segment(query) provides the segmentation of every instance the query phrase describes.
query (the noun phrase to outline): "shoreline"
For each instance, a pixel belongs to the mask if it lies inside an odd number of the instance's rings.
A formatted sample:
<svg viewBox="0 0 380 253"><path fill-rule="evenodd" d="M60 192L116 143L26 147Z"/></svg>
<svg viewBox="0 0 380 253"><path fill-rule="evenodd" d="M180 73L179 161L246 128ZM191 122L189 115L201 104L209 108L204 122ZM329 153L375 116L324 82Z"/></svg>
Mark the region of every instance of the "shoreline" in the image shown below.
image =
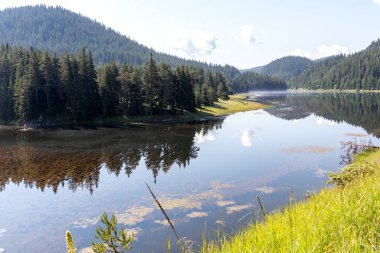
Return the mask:
<svg viewBox="0 0 380 253"><path fill-rule="evenodd" d="M312 90L314 89L307 89L301 88L299 89L288 89L288 91L292 91L307 92L314 93L312 92L323 93L380 93L380 90L362 90L364 89L357 91L359 90L353 89L342 90L336 89L318 89Z"/></svg>
<svg viewBox="0 0 380 253"><path fill-rule="evenodd" d="M374 252L380 247L378 232L380 228L378 221L380 217L379 211L380 205L380 148L371 151L365 151L355 156L354 162L341 168L337 173L330 174L330 182L334 181L334 187L325 187L319 192L300 201L291 200L288 206L268 214L264 218L250 224L233 235L222 234L217 240L203 241L201 253L218 252L294 252L357 252L364 248Z"/></svg>
<svg viewBox="0 0 380 253"><path fill-rule="evenodd" d="M166 125L183 124L192 124L209 122L223 119L228 116L235 113L263 109L270 107L266 105L252 101L247 100L249 93L240 93L238 94L231 95L229 100L220 100L212 106L203 106L196 109L196 112L185 112L181 115L156 115L148 116L144 115L128 116L120 116L109 118L100 118L75 125L69 122L57 123L51 123L47 122L39 124L27 124L26 126L10 125L0 125L0 130L12 130L27 131L41 129L79 129L94 128L109 127L120 128L132 126Z"/></svg>

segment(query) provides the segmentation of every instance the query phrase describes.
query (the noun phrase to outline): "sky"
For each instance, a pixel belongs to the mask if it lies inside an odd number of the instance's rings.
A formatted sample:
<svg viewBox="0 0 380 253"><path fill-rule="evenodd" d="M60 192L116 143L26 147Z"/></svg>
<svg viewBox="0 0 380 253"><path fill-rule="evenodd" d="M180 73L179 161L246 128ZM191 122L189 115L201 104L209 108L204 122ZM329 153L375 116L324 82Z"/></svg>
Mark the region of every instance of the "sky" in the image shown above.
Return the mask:
<svg viewBox="0 0 380 253"><path fill-rule="evenodd" d="M194 59L211 63L228 64L243 69L264 65L275 59L289 55L303 56L314 59L342 53L347 54L356 52L365 48L373 41L380 38L380 0L197 0L109 0L105 1L89 0L0 0L0 10L9 7L43 4L54 6L58 5L96 20L133 39L140 43L159 51L190 59Z"/></svg>

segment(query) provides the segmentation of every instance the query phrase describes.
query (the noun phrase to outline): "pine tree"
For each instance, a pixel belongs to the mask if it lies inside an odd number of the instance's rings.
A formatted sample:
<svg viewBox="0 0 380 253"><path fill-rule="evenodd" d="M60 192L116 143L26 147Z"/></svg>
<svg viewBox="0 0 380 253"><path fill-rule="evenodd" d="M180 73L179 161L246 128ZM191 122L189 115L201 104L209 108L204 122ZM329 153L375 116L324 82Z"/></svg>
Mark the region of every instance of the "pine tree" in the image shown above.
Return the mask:
<svg viewBox="0 0 380 253"><path fill-rule="evenodd" d="M159 103L160 85L160 80L157 66L153 58L152 53L151 56L150 60L146 63L144 67L143 78L143 97L145 106L145 110L147 115L151 115L155 113L157 109Z"/></svg>
<svg viewBox="0 0 380 253"><path fill-rule="evenodd" d="M121 85L119 79L119 71L117 67L115 61L113 63L104 67L104 69L100 72L101 74L99 78L100 94L101 94L103 109L103 114L107 116L112 116L118 114L120 98L121 90Z"/></svg>

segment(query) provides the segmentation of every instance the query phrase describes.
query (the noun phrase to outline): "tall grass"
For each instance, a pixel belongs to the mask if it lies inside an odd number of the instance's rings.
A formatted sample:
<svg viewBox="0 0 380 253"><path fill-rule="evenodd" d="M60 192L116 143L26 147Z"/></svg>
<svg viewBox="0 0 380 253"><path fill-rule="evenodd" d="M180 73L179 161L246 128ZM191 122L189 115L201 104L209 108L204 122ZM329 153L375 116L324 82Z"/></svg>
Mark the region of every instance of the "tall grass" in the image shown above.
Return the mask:
<svg viewBox="0 0 380 253"><path fill-rule="evenodd" d="M344 184L331 189L326 189L302 202L292 202L284 210L275 212L266 216L266 220L252 225L231 237L224 235L218 241L204 242L201 248L200 252L311 252L380 252L380 176L379 167L380 151L370 154L360 155L360 159L356 159L353 167L354 171L345 169L341 172L350 175L357 172L356 168L363 163L366 163L364 167L369 166L367 162L371 164L370 168L375 173L363 173L355 180L349 180Z"/></svg>

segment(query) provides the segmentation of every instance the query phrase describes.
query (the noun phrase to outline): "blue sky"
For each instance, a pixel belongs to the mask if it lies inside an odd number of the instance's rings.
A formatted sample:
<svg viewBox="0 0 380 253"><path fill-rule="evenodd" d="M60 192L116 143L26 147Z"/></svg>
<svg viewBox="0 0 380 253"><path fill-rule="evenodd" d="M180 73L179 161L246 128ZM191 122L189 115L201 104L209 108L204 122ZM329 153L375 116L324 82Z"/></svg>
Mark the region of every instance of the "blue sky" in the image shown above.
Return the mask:
<svg viewBox="0 0 380 253"><path fill-rule="evenodd" d="M41 3L49 5L59 5L99 21L141 43L160 51L188 58L209 62L234 65L240 68L247 68L265 64L277 58L288 55L300 55L315 59L339 53L352 53L365 48L372 41L380 38L380 0L243 0L162 0L158 1L148 0L109 0L105 1L83 0L16 0L8 1L0 0L0 9L15 6L32 5Z"/></svg>

